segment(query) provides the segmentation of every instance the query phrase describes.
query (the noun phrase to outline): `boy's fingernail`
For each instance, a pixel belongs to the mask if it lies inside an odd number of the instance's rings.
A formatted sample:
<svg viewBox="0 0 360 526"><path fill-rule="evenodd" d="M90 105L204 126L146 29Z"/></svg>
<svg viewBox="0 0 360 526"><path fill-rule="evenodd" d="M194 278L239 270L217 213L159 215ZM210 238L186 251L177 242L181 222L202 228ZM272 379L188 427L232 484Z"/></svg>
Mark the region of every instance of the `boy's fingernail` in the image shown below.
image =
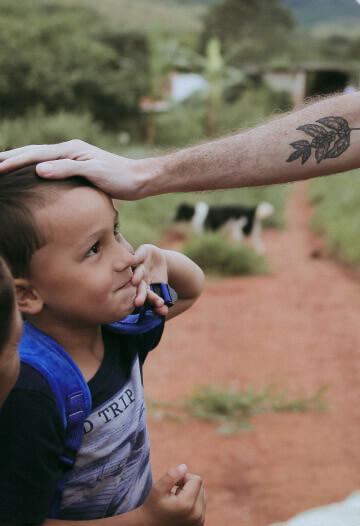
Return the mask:
<svg viewBox="0 0 360 526"><path fill-rule="evenodd" d="M51 163L43 163L39 165L38 164L37 171L38 173L44 175L48 175L52 174L53 170L53 164Z"/></svg>
<svg viewBox="0 0 360 526"><path fill-rule="evenodd" d="M187 470L187 466L184 464L182 464L178 466L177 469L178 471L183 472L185 473Z"/></svg>

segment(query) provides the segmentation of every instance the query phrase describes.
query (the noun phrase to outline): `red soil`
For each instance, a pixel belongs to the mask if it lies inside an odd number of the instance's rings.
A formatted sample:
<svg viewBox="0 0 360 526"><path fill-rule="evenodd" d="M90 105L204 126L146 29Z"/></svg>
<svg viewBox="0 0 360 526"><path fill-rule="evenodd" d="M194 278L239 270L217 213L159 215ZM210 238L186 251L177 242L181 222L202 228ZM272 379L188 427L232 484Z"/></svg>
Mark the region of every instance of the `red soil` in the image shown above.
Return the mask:
<svg viewBox="0 0 360 526"><path fill-rule="evenodd" d="M156 419L149 414L149 430L152 443L152 462L155 479L170 467L186 462L190 471L202 475L208 497L206 526L264 526L276 521L285 520L306 509L342 499L360 487L359 461L360 417L359 391L360 387L360 288L358 279L342 266L324 256L321 241L309 231L308 224L311 210L305 199L305 184L296 184L287 208L288 226L286 231L266 231L263 239L275 272L267 276L229 278L218 282L208 282L202 296L192 309L169 323L160 346L146 362L144 383L147 396L162 400L176 401L191 393L195 384L209 384L217 381L236 382L240 388L253 381L260 388L274 381L288 388L289 394L295 396L312 395L324 384L331 385L325 396L332 410L322 413L281 413L257 416L253 419L254 431L226 436L217 435L215 422L194 420L183 423Z"/></svg>

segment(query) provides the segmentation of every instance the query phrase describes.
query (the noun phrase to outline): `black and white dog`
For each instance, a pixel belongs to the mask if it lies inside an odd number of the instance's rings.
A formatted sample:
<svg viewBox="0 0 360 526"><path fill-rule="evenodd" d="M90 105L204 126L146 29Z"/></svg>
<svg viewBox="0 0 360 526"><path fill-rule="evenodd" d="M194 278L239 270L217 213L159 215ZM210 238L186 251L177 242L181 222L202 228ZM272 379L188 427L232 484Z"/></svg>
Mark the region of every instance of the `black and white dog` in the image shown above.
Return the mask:
<svg viewBox="0 0 360 526"><path fill-rule="evenodd" d="M192 231L199 234L206 230L216 231L220 229L224 229L228 233L232 240L241 243L244 236L248 236L257 254L265 254L265 248L261 239L261 220L265 219L273 214L274 208L272 204L264 202L254 207L248 207L236 205L220 206L210 206L204 202L198 202L195 206L186 204L180 204L177 210L174 222L188 222Z"/></svg>

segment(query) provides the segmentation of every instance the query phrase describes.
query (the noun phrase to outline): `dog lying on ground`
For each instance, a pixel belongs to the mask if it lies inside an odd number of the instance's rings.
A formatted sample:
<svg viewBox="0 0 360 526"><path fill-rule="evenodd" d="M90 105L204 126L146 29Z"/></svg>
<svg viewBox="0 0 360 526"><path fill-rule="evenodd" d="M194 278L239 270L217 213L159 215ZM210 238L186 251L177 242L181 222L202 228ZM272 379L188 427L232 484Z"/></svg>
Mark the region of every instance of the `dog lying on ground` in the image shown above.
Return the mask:
<svg viewBox="0 0 360 526"><path fill-rule="evenodd" d="M265 254L265 248L261 239L261 221L273 214L274 208L272 204L264 202L254 207L247 207L238 205L218 206L211 206L204 202L198 202L196 205L180 204L177 210L174 222L188 222L192 231L199 234L205 230L216 231L221 229L226 231L232 240L240 244L245 236L249 238L257 254Z"/></svg>

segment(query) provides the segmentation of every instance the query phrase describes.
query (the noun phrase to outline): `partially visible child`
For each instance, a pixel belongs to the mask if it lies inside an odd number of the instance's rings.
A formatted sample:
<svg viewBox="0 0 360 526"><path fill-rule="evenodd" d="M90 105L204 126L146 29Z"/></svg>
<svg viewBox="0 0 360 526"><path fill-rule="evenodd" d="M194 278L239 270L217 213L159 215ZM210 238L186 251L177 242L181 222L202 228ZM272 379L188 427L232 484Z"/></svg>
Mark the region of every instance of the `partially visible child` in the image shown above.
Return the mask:
<svg viewBox="0 0 360 526"><path fill-rule="evenodd" d="M91 519L99 520L93 526L114 525L201 525L204 519L205 496L200 477L188 474L185 466L170 470L152 487L142 379L142 367L148 353L161 339L163 322L146 335L147 349L141 336L119 335L108 330L106 325L124 318L147 300L152 303L156 312L170 318L189 308L200 294L203 286L203 275L198 266L181 254L146 245L134 252L118 231L117 214L109 197L80 178L49 182L38 177L33 166L0 176L0 252L8 263L14 277L19 307L35 335L42 334L51 345L60 345L79 368L89 387L92 400L92 410L85 423L84 434L74 467L69 474L57 519L47 519L62 470L60 463L64 448L64 427L49 386L41 374L27 364L22 364L18 382L5 403L0 414L0 525L17 523L26 524L88 524ZM149 284L164 281L176 290L179 299L169 312L162 299L149 290Z"/></svg>
<svg viewBox="0 0 360 526"><path fill-rule="evenodd" d="M3 259L0 256L0 408L17 379L19 368L19 364L18 345L22 329L22 322L15 298L15 293L13 279L9 270Z"/></svg>

